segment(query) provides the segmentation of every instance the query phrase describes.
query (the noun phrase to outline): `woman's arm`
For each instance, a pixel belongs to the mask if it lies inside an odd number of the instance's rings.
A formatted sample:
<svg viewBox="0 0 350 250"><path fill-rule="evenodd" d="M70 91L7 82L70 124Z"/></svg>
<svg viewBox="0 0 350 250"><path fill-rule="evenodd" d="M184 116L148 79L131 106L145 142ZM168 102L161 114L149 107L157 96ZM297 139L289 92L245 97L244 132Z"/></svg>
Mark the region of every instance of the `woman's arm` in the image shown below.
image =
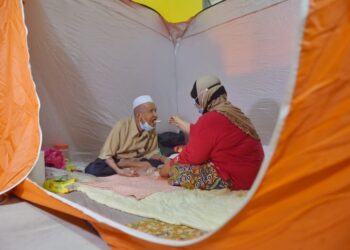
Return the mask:
<svg viewBox="0 0 350 250"><path fill-rule="evenodd" d="M179 163L185 163L195 165L204 163L210 160L211 153L217 142L216 139L216 135L218 128L216 119L212 119L211 114L205 114L200 117L196 123L191 125L190 128L189 140L187 144L183 149L179 155L178 160Z"/></svg>

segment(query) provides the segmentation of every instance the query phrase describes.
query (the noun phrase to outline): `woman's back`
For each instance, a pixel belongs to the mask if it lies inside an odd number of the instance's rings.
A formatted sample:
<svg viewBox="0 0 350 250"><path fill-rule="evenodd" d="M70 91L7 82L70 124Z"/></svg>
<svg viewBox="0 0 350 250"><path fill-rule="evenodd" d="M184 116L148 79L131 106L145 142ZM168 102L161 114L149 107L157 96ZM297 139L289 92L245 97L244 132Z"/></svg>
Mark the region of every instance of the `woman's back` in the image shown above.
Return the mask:
<svg viewBox="0 0 350 250"><path fill-rule="evenodd" d="M196 124L191 125L189 142L184 151L180 156L180 162L195 164L200 164L204 162L211 161L214 165L220 176L225 180L231 179L233 183L232 189L249 189L253 182L259 170L264 157L263 149L260 140L253 139L234 124L224 115L215 111L205 113L199 118Z"/></svg>

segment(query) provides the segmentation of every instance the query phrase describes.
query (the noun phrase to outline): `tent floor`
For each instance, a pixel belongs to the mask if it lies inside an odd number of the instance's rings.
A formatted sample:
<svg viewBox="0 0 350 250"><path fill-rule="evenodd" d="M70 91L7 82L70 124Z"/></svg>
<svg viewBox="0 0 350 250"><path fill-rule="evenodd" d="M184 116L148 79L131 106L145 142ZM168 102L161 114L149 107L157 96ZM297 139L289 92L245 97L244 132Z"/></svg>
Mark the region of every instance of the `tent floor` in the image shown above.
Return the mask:
<svg viewBox="0 0 350 250"><path fill-rule="evenodd" d="M65 198L76 203L85 207L109 219L113 220L118 223L123 224L125 224L135 222L146 218L144 217L134 215L106 206L95 201L91 199L87 196L81 192L77 191L74 192L70 193L63 196Z"/></svg>
<svg viewBox="0 0 350 250"><path fill-rule="evenodd" d="M7 203L0 206L0 249L4 250L17 249L51 249L55 250L68 249L82 249L86 250L105 249L109 249L105 242L100 238L88 223L82 227L76 225L66 221L55 215L29 203L18 199L12 196Z"/></svg>

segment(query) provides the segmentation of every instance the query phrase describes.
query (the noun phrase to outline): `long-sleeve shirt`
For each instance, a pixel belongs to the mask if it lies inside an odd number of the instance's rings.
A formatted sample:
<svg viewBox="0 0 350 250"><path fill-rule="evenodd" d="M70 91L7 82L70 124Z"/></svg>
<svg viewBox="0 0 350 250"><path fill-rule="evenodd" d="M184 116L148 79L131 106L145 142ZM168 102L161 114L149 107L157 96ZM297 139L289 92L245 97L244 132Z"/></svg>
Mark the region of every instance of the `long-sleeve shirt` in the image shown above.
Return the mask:
<svg viewBox="0 0 350 250"><path fill-rule="evenodd" d="M211 161L220 176L224 180L232 180L233 184L232 189L249 189L254 181L264 157L264 153L260 140L256 140L247 135L227 118L227 117L220 113L214 111L208 112L201 116L195 124L191 124L188 144L184 148L177 158L177 162L185 164L199 165Z"/></svg>
<svg viewBox="0 0 350 250"><path fill-rule="evenodd" d="M106 159L112 157L120 159L143 158L149 158L155 154L159 153L157 136L155 130L149 132L143 131L140 133L137 127L135 119L132 117L119 120L111 131L100 153L99 158L102 159Z"/></svg>

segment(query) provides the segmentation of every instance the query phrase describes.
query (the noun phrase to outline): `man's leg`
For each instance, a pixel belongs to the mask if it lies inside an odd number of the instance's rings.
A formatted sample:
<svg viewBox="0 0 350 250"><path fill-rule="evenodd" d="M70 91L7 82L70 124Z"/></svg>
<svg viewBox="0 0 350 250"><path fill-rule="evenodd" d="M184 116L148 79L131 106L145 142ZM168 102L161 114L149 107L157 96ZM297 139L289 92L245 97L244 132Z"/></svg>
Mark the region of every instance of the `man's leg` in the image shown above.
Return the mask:
<svg viewBox="0 0 350 250"><path fill-rule="evenodd" d="M139 161L144 162L148 162L152 167L159 168L157 167L164 164L164 162L163 161L154 159L149 159L143 158Z"/></svg>
<svg viewBox="0 0 350 250"><path fill-rule="evenodd" d="M104 160L97 158L97 159L89 164L85 169L85 173L100 177L113 175L117 173L110 167L107 164Z"/></svg>

